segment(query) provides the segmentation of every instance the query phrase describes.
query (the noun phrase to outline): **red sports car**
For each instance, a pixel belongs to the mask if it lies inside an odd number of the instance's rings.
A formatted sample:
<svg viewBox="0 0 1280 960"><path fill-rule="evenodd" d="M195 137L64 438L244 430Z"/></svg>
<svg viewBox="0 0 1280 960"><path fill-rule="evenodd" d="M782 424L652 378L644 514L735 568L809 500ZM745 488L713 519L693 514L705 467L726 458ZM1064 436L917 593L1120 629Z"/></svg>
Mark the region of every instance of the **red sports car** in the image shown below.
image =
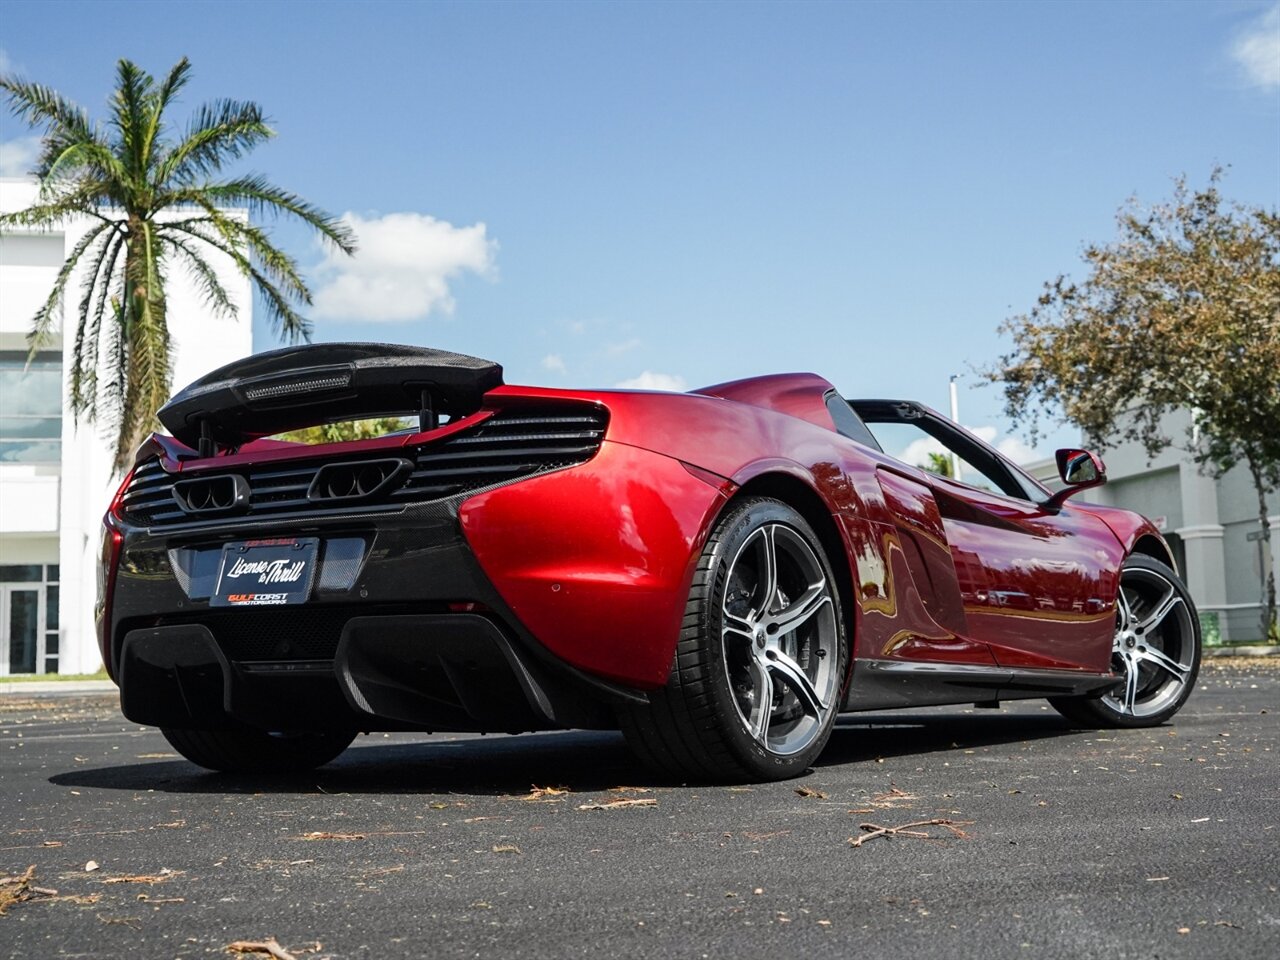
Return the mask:
<svg viewBox="0 0 1280 960"><path fill-rule="evenodd" d="M1201 654L1198 618L1166 544L1148 520L1123 510L1067 502L1071 493L1105 480L1102 461L1085 450L1058 451L1064 490L1053 494L977 438L915 401L848 400L816 374L769 375L678 394L635 391L578 391L504 385L498 364L442 351L375 344L327 344L265 353L225 366L183 389L159 414L169 433L149 438L106 515L99 613L101 652L131 721L156 725L187 759L214 770L306 769L334 759L361 730L525 731L558 728L620 728L641 759L680 779L774 780L801 774L823 749L839 712L1044 697L1072 722L1145 727L1168 720L1192 692ZM408 429L371 440L310 444L273 439L296 427L394 414L416 418ZM959 479L920 468L930 449L958 463Z"/></svg>

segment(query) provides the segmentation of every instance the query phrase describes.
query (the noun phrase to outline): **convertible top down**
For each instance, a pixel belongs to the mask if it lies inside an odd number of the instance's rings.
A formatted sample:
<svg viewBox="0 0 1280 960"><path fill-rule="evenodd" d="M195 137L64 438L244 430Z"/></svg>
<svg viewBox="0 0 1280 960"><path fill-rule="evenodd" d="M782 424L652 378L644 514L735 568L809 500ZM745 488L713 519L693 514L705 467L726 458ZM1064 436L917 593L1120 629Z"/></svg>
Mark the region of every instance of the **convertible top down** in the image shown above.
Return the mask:
<svg viewBox="0 0 1280 960"><path fill-rule="evenodd" d="M159 414L166 431L144 443L105 518L98 618L102 656L130 720L157 725L185 757L212 770L268 771L310 768L335 758L361 730L522 731L573 727L622 729L642 760L679 779L778 779L803 773L822 749L840 711L1044 697L1073 722L1121 726L1160 724L1176 712L1193 689L1200 658L1199 619L1153 524L1131 512L1067 501L1072 493L1105 480L1103 463L1087 450L1058 451L1064 490L1053 495L990 446L914 401L848 400L816 374L777 374L708 387L685 394L506 386L497 363L426 348L352 343L292 348L254 356L219 369L181 390ZM386 415L408 416L406 429L370 440L308 445L278 436L308 425ZM964 463L959 479L930 472L887 451L908 449L944 449Z"/></svg>

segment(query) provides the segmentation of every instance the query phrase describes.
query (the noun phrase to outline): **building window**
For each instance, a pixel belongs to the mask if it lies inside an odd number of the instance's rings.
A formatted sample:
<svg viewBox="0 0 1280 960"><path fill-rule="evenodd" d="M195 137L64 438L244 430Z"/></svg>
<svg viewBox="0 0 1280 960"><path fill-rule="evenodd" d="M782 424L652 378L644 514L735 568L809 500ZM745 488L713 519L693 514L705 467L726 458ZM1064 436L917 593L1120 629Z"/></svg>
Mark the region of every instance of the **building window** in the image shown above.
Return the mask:
<svg viewBox="0 0 1280 960"><path fill-rule="evenodd" d="M47 464L60 462L62 416L61 355L53 352L39 353L28 365L26 353L0 350L0 463Z"/></svg>
<svg viewBox="0 0 1280 960"><path fill-rule="evenodd" d="M0 565L0 674L59 673L60 630L59 593L59 565Z"/></svg>

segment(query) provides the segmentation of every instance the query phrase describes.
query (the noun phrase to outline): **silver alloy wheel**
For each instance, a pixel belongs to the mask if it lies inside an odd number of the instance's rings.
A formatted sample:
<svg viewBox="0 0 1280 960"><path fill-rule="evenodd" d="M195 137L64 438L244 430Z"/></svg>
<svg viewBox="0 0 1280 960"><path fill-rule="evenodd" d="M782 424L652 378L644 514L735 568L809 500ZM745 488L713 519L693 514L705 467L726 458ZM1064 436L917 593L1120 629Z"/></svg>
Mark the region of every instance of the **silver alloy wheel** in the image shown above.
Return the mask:
<svg viewBox="0 0 1280 960"><path fill-rule="evenodd" d="M837 629L833 589L814 550L799 532L785 524L771 523L760 526L744 542L729 566L722 610L722 638L725 668L738 715L752 739L774 755L787 756L801 752L819 736L831 712L837 709Z"/></svg>
<svg viewBox="0 0 1280 960"><path fill-rule="evenodd" d="M1126 679L1123 687L1103 697L1103 702L1119 714L1141 718L1157 714L1179 699L1193 673L1195 650L1193 615L1176 586L1159 572L1142 567L1130 567L1123 570L1117 598L1117 628L1113 644L1112 668Z"/></svg>

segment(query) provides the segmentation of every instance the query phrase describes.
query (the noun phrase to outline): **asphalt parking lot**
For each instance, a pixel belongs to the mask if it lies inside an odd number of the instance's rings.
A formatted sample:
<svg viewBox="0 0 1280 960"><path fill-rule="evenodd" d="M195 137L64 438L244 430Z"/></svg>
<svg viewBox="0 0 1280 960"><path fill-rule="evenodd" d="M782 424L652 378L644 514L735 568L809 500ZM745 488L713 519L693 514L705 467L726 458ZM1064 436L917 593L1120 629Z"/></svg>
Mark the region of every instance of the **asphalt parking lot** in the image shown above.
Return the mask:
<svg viewBox="0 0 1280 960"><path fill-rule="evenodd" d="M0 695L0 875L31 878L0 887L0 957L226 957L228 943L274 938L296 957L934 957L1267 958L1280 956L1280 660L1207 663L1196 694L1172 725L1148 731L1072 731L1039 701L1008 705L999 711L947 708L844 718L819 766L798 781L760 786L691 787L657 781L634 763L616 734L572 733L487 738L402 735L364 737L334 764L304 778L258 781L205 774L176 756L157 732L125 722L110 695ZM871 836L864 824L892 827L928 819L911 834Z"/></svg>

